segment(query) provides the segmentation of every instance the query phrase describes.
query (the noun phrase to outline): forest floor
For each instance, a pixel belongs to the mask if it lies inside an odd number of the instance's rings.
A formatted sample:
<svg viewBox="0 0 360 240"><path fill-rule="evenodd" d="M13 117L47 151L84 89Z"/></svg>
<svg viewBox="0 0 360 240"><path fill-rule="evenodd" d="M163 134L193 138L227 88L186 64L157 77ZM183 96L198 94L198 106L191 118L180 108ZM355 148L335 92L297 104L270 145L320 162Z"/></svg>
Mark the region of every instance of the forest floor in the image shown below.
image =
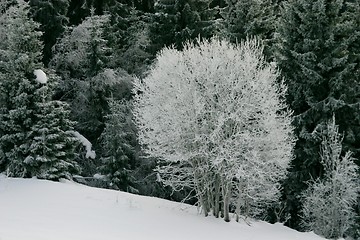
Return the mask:
<svg viewBox="0 0 360 240"><path fill-rule="evenodd" d="M238 223L233 220L229 223L211 216L206 218L198 212L197 207L156 198L140 196L117 191L89 187L68 181L64 181L59 183L34 179L13 179L0 175L0 240L166 240L193 240L214 240L225 239L248 240L321 240L322 238L312 233L301 233L279 224L271 224L260 221L252 221L250 225L242 221Z"/></svg>

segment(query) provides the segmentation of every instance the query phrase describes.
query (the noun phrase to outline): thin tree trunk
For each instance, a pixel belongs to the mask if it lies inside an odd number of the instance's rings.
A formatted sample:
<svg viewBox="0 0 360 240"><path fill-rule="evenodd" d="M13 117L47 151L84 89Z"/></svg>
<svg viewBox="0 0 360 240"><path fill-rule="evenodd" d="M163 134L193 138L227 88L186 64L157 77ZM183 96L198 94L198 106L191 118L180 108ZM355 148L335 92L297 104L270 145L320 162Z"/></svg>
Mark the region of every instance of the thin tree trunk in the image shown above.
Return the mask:
<svg viewBox="0 0 360 240"><path fill-rule="evenodd" d="M201 207L204 212L205 217L207 217L209 212L208 198L207 193L203 188L203 185L201 188L199 185L198 190L200 203Z"/></svg>
<svg viewBox="0 0 360 240"><path fill-rule="evenodd" d="M238 191L236 210L235 208L236 217L236 221L239 222L239 220L241 212L241 206L244 201L243 197L244 189L243 183L240 180L238 187L239 187Z"/></svg>
<svg viewBox="0 0 360 240"><path fill-rule="evenodd" d="M194 176L194 180L196 191L197 195L198 194L200 205L201 208L204 212L205 217L207 217L209 212L208 197L207 189L205 188L204 179L203 181L204 176L203 172L199 171L199 167L201 167L200 163L202 162L199 159L195 158L194 159L193 166L195 169Z"/></svg>
<svg viewBox="0 0 360 240"><path fill-rule="evenodd" d="M224 186L223 190L224 204L223 203L224 209L224 221L229 222L230 222L229 207L230 203L230 199L231 185L228 183L224 183L225 186Z"/></svg>
<svg viewBox="0 0 360 240"><path fill-rule="evenodd" d="M216 218L220 217L219 216L220 199L220 179L218 174L216 174L215 177L215 184L214 188L215 188L214 204L213 213Z"/></svg>

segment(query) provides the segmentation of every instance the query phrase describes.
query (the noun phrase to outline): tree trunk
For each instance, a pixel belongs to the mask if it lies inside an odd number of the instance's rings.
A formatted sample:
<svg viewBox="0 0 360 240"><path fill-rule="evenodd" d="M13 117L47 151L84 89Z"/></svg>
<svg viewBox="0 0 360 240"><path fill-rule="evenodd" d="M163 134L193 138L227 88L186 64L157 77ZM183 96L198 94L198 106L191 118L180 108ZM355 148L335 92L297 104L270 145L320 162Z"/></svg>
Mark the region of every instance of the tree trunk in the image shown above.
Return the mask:
<svg viewBox="0 0 360 240"><path fill-rule="evenodd" d="M237 203L235 211L236 215L236 221L238 222L240 217L241 211L241 207L244 203L243 195L244 193L244 188L245 188L242 182L240 180L239 186L238 184L239 189L238 190Z"/></svg>
<svg viewBox="0 0 360 240"><path fill-rule="evenodd" d="M209 212L210 212L208 197L208 193L206 190L203 196L203 203L205 215L207 217Z"/></svg>
<svg viewBox="0 0 360 240"><path fill-rule="evenodd" d="M220 217L219 216L220 199L220 179L218 174L216 174L215 176L214 191L215 189L214 204L213 213L216 218Z"/></svg>
<svg viewBox="0 0 360 240"><path fill-rule="evenodd" d="M229 222L230 222L229 207L230 203L230 199L231 185L228 183L224 183L223 191L224 203L223 205L224 209L224 221Z"/></svg>
<svg viewBox="0 0 360 240"><path fill-rule="evenodd" d="M198 196L201 208L204 212L205 217L207 217L209 212L208 200L208 196L207 191L205 188L203 177L204 177L202 172L199 172L199 168L200 164L201 161L196 158L194 158L193 161L193 166L195 169L194 176L194 180L196 192Z"/></svg>

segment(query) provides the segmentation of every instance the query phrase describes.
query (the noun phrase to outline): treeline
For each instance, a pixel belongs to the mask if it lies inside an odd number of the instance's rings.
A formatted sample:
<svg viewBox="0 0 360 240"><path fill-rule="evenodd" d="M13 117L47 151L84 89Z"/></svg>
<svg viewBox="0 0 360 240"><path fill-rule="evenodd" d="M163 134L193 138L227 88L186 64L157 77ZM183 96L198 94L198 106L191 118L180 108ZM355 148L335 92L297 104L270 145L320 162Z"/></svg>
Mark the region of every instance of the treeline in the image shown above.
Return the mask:
<svg viewBox="0 0 360 240"><path fill-rule="evenodd" d="M148 75L156 56L163 47L170 46L182 51L185 42L198 42L215 36L236 43L255 36L262 40L265 58L269 63L277 65L288 89L285 99L294 116L293 125L296 138L294 153L287 176L282 182L281 201L269 211L269 221L286 221L287 226L302 229L300 214L302 208L301 195L308 187L308 180L327 178L320 151L329 120L335 115L338 132L342 135L341 156L350 150L356 160L360 158L360 2L356 0L189 0L34 0L24 1L2 0L0 6L0 96L1 106L0 171L6 171L10 176L54 179L77 176L78 180L90 184L144 194L179 199L157 182L153 169L163 163L159 159L145 158L138 141L138 130L133 120L134 77L142 78ZM96 154L94 159L86 155L86 149L74 136L73 132L79 133L91 142ZM44 84L34 81L35 77L32 72L40 68L47 74L48 82ZM180 196L189 194L188 189L184 189Z"/></svg>

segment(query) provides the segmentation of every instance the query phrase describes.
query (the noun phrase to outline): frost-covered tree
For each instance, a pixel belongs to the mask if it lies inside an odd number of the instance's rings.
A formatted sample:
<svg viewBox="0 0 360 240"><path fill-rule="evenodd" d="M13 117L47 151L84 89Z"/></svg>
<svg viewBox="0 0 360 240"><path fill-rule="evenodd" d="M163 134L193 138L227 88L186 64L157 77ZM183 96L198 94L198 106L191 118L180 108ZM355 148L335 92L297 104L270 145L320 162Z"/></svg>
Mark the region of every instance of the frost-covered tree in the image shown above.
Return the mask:
<svg viewBox="0 0 360 240"><path fill-rule="evenodd" d="M336 239L341 238L354 223L355 217L355 212L353 208L356 203L359 190L357 173L358 167L355 163L350 150L342 157L342 137L339 133L338 126L335 125L335 116L327 125L321 147L321 163L324 168L324 179L317 179L310 182L310 186L303 194L304 201L303 210L303 224L307 229L312 231L327 238Z"/></svg>
<svg viewBox="0 0 360 240"><path fill-rule="evenodd" d="M199 203L206 215L211 211L218 217L221 210L226 221L230 221L229 205L236 207L237 215L257 216L268 204L276 201L279 191L278 181L285 176L287 167L292 155L293 140L290 114L282 100L287 88L282 84L276 84L279 73L275 67L266 63L262 54L262 48L257 40L249 40L238 45L231 45L227 41L214 40L201 42L197 45L187 44L182 52L169 47L162 50L148 77L141 81L137 81L135 91L137 93L134 113L139 131L139 139L147 154L164 159L168 164L158 170L162 181L176 190L187 188L195 190Z"/></svg>
<svg viewBox="0 0 360 240"><path fill-rule="evenodd" d="M5 12L10 6L15 4L16 2L16 0L4 0L0 2L0 13L5 13Z"/></svg>

